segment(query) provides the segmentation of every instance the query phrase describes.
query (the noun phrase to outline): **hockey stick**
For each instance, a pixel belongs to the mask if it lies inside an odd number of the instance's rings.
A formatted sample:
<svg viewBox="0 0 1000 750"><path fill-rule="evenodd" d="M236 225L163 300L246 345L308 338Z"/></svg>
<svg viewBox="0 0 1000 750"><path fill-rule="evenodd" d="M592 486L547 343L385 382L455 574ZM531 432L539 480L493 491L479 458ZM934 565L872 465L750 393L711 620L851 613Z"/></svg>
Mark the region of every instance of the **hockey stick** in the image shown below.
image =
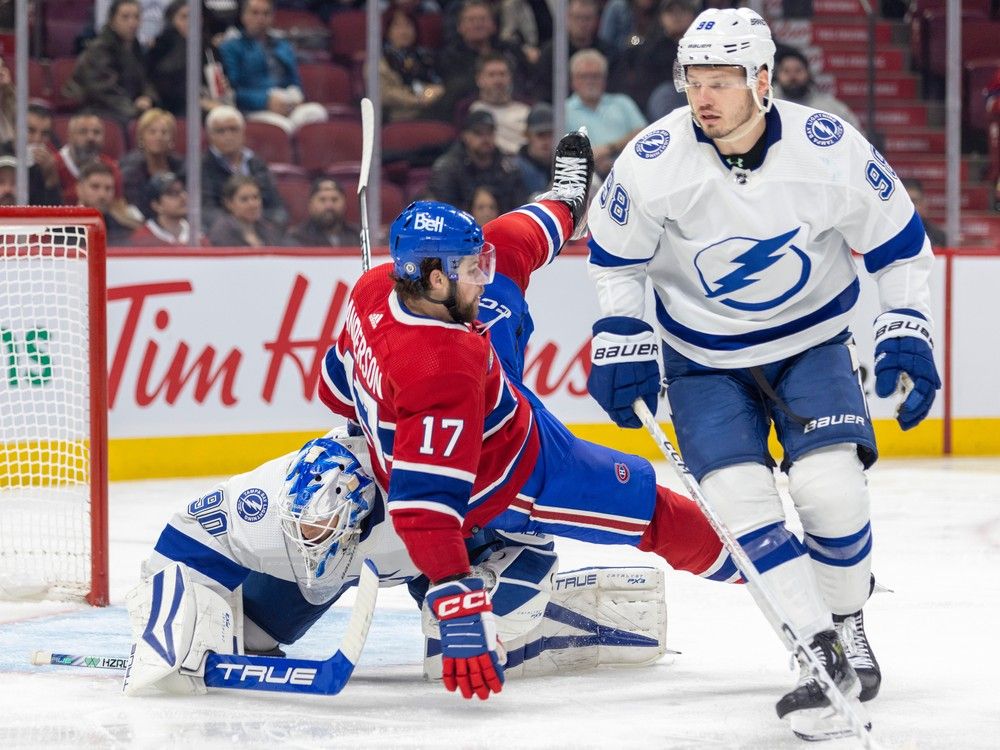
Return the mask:
<svg viewBox="0 0 1000 750"><path fill-rule="evenodd" d="M756 599L770 622L776 623L785 637L786 645L809 666L810 673L820 686L836 712L847 721L851 731L868 750L875 750L879 747L872 736L868 727L830 677L822 663L809 647L805 640L792 626L774 597L764 583L760 573L739 542L706 500L697 481L678 452L671 443L642 399L636 399L633 403L633 409L683 482L687 491L715 531L746 580L755 586L760 598Z"/></svg>
<svg viewBox="0 0 1000 750"><path fill-rule="evenodd" d="M360 218L361 224L360 237L362 257L362 272L367 272L371 266L371 244L368 214L367 193L374 147L374 110L372 101L366 97L361 100L361 111L363 134L362 159L358 187L358 193L360 205Z"/></svg>
<svg viewBox="0 0 1000 750"><path fill-rule="evenodd" d="M348 682L362 652L373 616L379 585L378 571L373 563L366 559L363 565L354 606L341 646L331 658L324 660L312 660L277 657L209 653L205 668L205 683L207 687L278 692L289 692L322 695L337 695ZM129 669L131 658L55 654L39 651L34 654L33 663L124 670Z"/></svg>

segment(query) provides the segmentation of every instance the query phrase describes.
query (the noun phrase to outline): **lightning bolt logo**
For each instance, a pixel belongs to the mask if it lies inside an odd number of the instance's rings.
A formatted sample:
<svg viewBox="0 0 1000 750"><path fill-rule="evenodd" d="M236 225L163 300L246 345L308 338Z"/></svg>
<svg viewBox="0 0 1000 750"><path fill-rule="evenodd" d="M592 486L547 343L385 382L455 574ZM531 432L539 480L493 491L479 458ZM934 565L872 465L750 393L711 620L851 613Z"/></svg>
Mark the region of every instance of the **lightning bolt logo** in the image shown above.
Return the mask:
<svg viewBox="0 0 1000 750"><path fill-rule="evenodd" d="M801 229L796 228L786 233L772 238L759 240L742 237L729 238L706 248L695 256L695 266L707 298L717 300L722 304L740 311L761 311L780 305L800 291L808 279L811 268L811 262L806 254L790 242ZM736 293L750 287L763 279L767 270L784 258L789 250L801 261L801 271L798 278L791 287L772 299L761 302L742 301L732 298ZM737 266L732 270L711 282L706 279L699 261L707 253L714 256L711 261L725 263L727 267ZM719 252L711 253L714 249L724 250L735 241L752 242L752 246L730 259L717 258Z"/></svg>

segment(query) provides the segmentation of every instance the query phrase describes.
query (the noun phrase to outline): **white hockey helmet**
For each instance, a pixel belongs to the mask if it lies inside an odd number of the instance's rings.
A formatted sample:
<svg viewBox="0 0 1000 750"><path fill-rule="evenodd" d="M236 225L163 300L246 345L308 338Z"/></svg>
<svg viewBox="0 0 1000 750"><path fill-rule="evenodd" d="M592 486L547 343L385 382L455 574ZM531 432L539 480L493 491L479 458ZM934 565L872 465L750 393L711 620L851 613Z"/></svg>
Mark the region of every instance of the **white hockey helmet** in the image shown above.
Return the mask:
<svg viewBox="0 0 1000 750"><path fill-rule="evenodd" d="M307 442L289 466L277 512L287 551L301 589L307 600L319 603L333 593L325 590L323 579L333 572L338 555L355 542L360 530L360 521L370 513L374 505L377 487L354 453L367 449L364 439L326 436ZM334 586L339 586L339 576L335 576ZM340 555L349 564L348 556Z"/></svg>
<svg viewBox="0 0 1000 750"><path fill-rule="evenodd" d="M687 87L686 70L688 66L705 65L742 66L746 72L748 88L755 89L758 72L763 68L767 68L769 85L773 76L775 47L770 30L765 20L751 8L708 9L699 14L680 41L674 69L674 81L678 92L684 92Z"/></svg>

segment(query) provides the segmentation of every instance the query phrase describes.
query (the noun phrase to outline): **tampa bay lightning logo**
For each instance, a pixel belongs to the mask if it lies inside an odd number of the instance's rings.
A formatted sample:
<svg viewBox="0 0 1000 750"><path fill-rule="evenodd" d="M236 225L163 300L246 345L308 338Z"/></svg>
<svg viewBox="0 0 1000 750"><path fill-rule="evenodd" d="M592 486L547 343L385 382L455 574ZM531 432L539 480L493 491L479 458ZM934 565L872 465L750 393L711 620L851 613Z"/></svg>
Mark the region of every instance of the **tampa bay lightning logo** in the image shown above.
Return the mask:
<svg viewBox="0 0 1000 750"><path fill-rule="evenodd" d="M669 132L663 129L659 129L649 133L637 141L634 148L637 155L644 159L651 159L655 158L664 152L669 144L670 138Z"/></svg>
<svg viewBox="0 0 1000 750"><path fill-rule="evenodd" d="M768 310L780 305L802 290L810 275L811 261L805 252L790 242L801 229L797 228L773 238L759 239L744 237L732 237L706 247L695 256L694 263L707 298L715 300L733 309L748 312Z"/></svg>
<svg viewBox="0 0 1000 750"><path fill-rule="evenodd" d="M844 126L838 119L826 113L819 112L812 115L807 119L805 127L807 138L815 145L822 147L830 146L838 142L844 135Z"/></svg>
<svg viewBox="0 0 1000 750"><path fill-rule="evenodd" d="M238 514L246 521L252 523L256 522L262 519L266 513L268 505L268 498L266 493L262 489L256 488L249 488L239 495L236 505Z"/></svg>

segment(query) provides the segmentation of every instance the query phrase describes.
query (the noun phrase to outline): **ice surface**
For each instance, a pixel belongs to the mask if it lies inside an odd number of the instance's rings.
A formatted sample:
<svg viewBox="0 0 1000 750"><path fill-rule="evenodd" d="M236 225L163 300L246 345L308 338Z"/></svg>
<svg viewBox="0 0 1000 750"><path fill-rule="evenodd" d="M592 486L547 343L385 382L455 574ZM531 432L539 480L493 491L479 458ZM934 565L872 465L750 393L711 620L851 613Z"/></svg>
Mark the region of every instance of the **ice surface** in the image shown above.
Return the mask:
<svg viewBox="0 0 1000 750"><path fill-rule="evenodd" d="M488 748L803 748L774 714L774 702L795 681L785 653L745 591L668 571L668 646L681 652L652 667L508 682L503 694L485 703L465 701L421 679L419 620L403 587L383 591L366 649L352 681L339 696L321 698L218 691L200 698L123 698L116 673L61 667L31 667L30 654L37 649L106 655L125 654L128 638L122 599L168 515L212 484L205 479L118 483L111 488L111 607L102 611L63 603L0 603L0 748L57 747L200 748L237 745L243 748L389 747ZM1000 458L923 461L883 461L871 472L876 575L896 593L877 595L866 608L866 626L884 674L881 696L868 706L878 740L887 748L1000 748L1000 663L995 636L1000 615ZM590 564L656 564L658 559L626 547L603 548L565 541L558 544L564 569ZM311 658L330 656L346 623L347 609L338 605L290 653ZM659 466L660 476L676 489L679 485L666 466ZM853 746L846 740L819 746L831 750Z"/></svg>

